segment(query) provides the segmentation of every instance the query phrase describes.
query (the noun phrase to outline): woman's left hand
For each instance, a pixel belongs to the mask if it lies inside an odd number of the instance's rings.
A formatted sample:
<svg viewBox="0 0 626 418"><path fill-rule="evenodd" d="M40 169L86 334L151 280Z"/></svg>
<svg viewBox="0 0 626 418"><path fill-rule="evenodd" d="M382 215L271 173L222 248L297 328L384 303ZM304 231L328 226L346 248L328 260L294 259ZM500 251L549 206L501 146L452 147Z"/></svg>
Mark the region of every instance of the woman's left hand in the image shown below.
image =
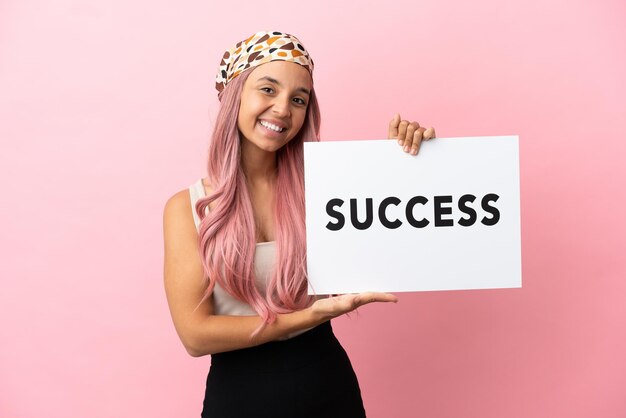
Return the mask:
<svg viewBox="0 0 626 418"><path fill-rule="evenodd" d="M388 139L393 139L397 140L399 145L403 148L403 151L414 155L418 153L422 140L429 140L436 137L435 131L433 127L427 129L421 126L418 122L414 121L402 120L400 114L396 114L390 122L389 127Z"/></svg>

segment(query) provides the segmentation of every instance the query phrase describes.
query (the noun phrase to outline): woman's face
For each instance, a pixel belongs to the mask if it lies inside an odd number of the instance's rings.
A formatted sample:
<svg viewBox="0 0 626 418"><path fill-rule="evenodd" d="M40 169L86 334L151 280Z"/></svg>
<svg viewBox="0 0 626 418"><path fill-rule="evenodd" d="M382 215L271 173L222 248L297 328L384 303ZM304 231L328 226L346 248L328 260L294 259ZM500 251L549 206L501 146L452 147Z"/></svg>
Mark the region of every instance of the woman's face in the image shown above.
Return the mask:
<svg viewBox="0 0 626 418"><path fill-rule="evenodd" d="M304 121L312 88L312 82L310 74L307 69L298 64L285 61L273 61L254 68L244 84L241 96L238 119L238 127L245 141L265 151L272 152L276 151L293 139L300 130Z"/></svg>

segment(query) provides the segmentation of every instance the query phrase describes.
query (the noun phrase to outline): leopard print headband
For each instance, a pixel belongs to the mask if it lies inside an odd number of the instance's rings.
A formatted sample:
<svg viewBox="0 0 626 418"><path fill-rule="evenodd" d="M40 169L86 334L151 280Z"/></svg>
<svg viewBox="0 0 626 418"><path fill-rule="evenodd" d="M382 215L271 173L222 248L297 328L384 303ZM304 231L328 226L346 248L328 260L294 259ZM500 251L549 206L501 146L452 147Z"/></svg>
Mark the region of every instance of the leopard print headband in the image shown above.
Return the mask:
<svg viewBox="0 0 626 418"><path fill-rule="evenodd" d="M295 36L281 32L273 31L261 31L238 43L232 48L225 52L221 61L216 81L216 88L220 93L229 82L247 69L272 61L285 61L294 62L303 66L312 74L314 64L312 59L302 44Z"/></svg>

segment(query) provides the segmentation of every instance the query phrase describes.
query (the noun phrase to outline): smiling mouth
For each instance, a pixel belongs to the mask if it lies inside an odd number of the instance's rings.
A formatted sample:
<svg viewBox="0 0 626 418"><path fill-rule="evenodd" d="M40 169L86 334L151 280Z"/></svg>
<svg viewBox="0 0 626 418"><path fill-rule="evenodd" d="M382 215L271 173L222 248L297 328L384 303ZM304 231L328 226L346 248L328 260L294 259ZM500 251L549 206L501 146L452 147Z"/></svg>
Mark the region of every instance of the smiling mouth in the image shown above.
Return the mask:
<svg viewBox="0 0 626 418"><path fill-rule="evenodd" d="M275 132L280 133L284 132L286 129L287 128L282 128L276 125L270 123L263 120L260 120L260 124L264 127Z"/></svg>

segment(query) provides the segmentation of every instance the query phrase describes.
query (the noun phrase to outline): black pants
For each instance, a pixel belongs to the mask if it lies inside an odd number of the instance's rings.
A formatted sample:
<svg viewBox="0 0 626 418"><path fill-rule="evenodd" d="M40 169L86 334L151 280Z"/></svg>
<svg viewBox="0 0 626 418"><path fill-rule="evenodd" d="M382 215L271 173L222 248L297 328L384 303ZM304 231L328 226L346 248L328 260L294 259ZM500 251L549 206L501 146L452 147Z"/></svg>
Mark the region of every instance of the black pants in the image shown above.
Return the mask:
<svg viewBox="0 0 626 418"><path fill-rule="evenodd" d="M226 352L213 355L210 369L207 379L202 418L334 418L361 418L365 416L359 385L348 356L333 333L330 322L326 322L289 340L271 342L254 347Z"/></svg>

